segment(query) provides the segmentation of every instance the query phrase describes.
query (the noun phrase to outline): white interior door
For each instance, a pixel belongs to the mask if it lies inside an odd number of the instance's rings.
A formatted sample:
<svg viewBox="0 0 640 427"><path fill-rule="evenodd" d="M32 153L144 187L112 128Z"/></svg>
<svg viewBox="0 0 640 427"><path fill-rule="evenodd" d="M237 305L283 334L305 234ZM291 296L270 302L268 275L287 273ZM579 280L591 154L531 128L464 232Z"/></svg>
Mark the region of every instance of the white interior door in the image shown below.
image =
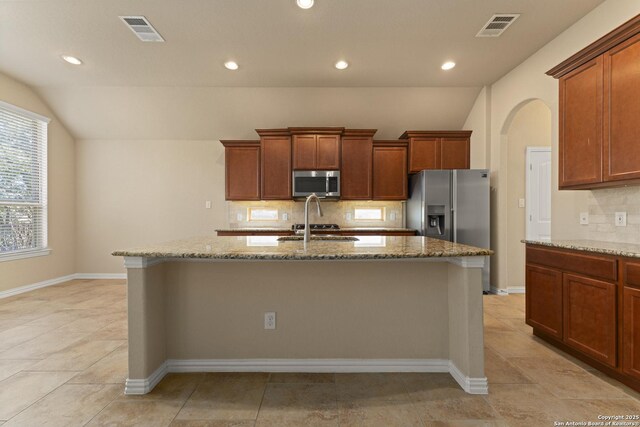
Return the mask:
<svg viewBox="0 0 640 427"><path fill-rule="evenodd" d="M526 215L526 238L530 240L550 240L551 228L551 151L550 147L527 147L526 156L526 204L527 208Z"/></svg>

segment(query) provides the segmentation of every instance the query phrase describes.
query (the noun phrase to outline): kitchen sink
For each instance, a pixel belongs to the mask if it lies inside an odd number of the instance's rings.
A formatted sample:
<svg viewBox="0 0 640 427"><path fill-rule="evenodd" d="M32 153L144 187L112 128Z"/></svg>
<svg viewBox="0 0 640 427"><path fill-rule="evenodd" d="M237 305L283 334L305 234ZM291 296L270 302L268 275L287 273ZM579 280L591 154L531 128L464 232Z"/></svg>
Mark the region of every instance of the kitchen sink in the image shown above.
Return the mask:
<svg viewBox="0 0 640 427"><path fill-rule="evenodd" d="M350 236L328 235L317 235L315 236L311 236L310 239L312 241L330 241L349 242L358 241L359 239L355 237ZM304 238L304 236L298 235L292 236L283 236L276 239L279 241L302 241Z"/></svg>

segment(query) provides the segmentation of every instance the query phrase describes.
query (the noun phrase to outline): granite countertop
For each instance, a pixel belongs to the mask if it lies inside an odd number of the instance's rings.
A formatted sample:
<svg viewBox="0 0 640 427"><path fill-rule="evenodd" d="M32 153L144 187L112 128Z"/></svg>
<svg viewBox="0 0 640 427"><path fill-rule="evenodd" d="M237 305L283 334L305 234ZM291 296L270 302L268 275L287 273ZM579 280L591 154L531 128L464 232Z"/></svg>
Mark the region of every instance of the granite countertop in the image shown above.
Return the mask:
<svg viewBox="0 0 640 427"><path fill-rule="evenodd" d="M597 253L611 255L627 257L640 258L640 245L638 244L598 241L594 240L559 240L553 239L549 241L522 240L523 243L566 249Z"/></svg>
<svg viewBox="0 0 640 427"><path fill-rule="evenodd" d="M413 232L417 231L414 229L398 227L345 227L335 231L355 232L360 231L374 231L397 232ZM215 232L266 232L270 231L277 232L285 232L292 231L292 228L263 227L256 227L252 228L248 227L238 228L216 229ZM312 234L315 231L333 231L331 230L312 230Z"/></svg>
<svg viewBox="0 0 640 427"><path fill-rule="evenodd" d="M208 236L180 240L113 252L113 256L120 256L154 258L191 258L214 259L263 260L297 260L386 259L448 257L459 257L492 255L492 251L456 243L423 237L391 236L361 236L358 241L310 241L305 249L302 241L278 241L276 237L264 236L219 237Z"/></svg>

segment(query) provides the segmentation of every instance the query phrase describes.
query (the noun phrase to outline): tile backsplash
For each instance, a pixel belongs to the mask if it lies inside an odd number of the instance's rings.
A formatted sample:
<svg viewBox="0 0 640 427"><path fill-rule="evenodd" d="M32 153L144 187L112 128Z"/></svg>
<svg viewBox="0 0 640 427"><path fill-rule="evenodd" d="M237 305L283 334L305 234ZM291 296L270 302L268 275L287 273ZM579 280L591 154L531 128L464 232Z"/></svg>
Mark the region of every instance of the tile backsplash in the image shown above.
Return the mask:
<svg viewBox="0 0 640 427"><path fill-rule="evenodd" d="M358 227L376 227L399 228L404 226L404 202L382 201L323 201L321 204L324 216L318 217L314 201L310 203L310 223L337 223L341 228ZM228 223L230 228L265 227L290 228L294 223L304 223L304 201L257 201L255 202L227 202L228 214ZM278 220L264 221L248 221L248 212L250 208L274 208L278 210ZM354 208L374 208L381 207L385 210L385 220L354 220Z"/></svg>
<svg viewBox="0 0 640 427"><path fill-rule="evenodd" d="M587 229L587 238L590 239L604 241L613 241L627 243L640 243L640 185L620 188L592 190L588 196L589 214L589 224L585 226ZM617 227L614 221L616 212L627 212L627 226Z"/></svg>

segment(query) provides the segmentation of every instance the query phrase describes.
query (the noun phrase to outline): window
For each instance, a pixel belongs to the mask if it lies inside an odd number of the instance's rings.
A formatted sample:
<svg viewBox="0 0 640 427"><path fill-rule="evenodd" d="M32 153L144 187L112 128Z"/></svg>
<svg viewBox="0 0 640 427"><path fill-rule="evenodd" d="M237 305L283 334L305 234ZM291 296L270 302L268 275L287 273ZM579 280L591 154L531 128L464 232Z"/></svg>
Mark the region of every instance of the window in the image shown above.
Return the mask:
<svg viewBox="0 0 640 427"><path fill-rule="evenodd" d="M277 221L279 217L278 213L278 209L274 208L267 208L249 207L247 215L248 221Z"/></svg>
<svg viewBox="0 0 640 427"><path fill-rule="evenodd" d="M354 220L375 221L384 221L385 217L385 207L365 207L367 208L356 207L354 210Z"/></svg>
<svg viewBox="0 0 640 427"><path fill-rule="evenodd" d="M47 126L49 119L0 101L0 260L6 260L48 254L47 243Z"/></svg>

